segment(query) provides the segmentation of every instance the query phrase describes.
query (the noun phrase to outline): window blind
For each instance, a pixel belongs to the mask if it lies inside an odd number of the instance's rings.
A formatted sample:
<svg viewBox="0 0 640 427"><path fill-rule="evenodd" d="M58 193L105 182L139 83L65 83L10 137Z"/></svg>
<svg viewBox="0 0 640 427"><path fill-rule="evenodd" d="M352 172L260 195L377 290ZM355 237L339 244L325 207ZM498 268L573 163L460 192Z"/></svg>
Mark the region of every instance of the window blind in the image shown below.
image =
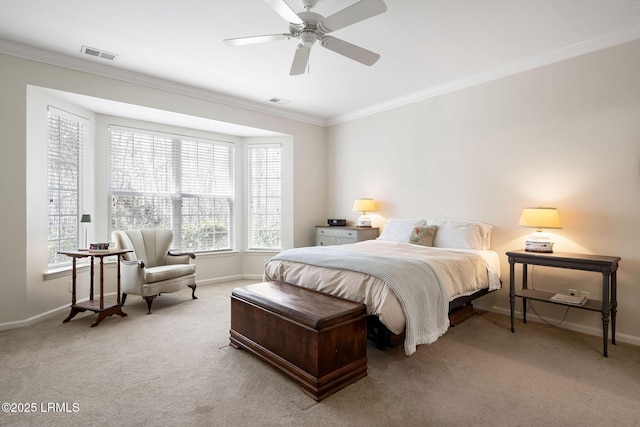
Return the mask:
<svg viewBox="0 0 640 427"><path fill-rule="evenodd" d="M82 153L88 121L83 118L53 107L49 105L47 113L48 141L47 148L48 222L48 263L50 267L69 263L69 258L63 255L58 255L59 251L75 250L79 248L82 183Z"/></svg>
<svg viewBox="0 0 640 427"><path fill-rule="evenodd" d="M249 187L249 226L249 249L281 249L282 211L282 150L280 144L267 144L263 145L248 145Z"/></svg>
<svg viewBox="0 0 640 427"><path fill-rule="evenodd" d="M140 129L129 128L110 125L109 129L110 151L110 163L109 196L111 201L109 214L111 230L141 228L165 228L174 230L174 247L181 250L196 251L227 250L233 248L234 160L234 148L232 144Z"/></svg>

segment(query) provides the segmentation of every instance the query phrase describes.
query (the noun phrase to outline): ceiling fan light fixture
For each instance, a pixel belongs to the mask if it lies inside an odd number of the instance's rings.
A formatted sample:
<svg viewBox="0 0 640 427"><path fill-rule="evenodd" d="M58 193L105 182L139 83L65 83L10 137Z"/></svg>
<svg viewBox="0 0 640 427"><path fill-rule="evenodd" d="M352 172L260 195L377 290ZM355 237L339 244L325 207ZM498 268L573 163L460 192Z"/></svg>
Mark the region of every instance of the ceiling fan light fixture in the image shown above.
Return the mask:
<svg viewBox="0 0 640 427"><path fill-rule="evenodd" d="M312 31L309 31L305 30L300 33L299 38L303 46L310 47L315 43L318 37L316 33Z"/></svg>

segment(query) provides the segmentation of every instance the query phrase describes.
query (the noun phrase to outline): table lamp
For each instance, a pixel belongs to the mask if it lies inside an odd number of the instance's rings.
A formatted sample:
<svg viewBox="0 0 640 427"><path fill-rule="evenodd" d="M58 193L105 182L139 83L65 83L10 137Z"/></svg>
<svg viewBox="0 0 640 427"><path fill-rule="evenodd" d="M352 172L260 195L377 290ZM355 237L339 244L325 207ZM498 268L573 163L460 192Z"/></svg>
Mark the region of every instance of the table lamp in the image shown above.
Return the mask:
<svg viewBox="0 0 640 427"><path fill-rule="evenodd" d="M361 212L362 214L357 221L357 227L371 227L372 223L371 218L367 216L367 212L376 212L374 199L368 198L361 198L355 200L353 207L353 212Z"/></svg>
<svg viewBox="0 0 640 427"><path fill-rule="evenodd" d="M559 216L558 209L551 207L531 207L523 209L519 224L520 226L537 228L536 232L529 236L525 243L525 250L536 252L553 252L553 243L547 235L541 230L544 228L562 228Z"/></svg>

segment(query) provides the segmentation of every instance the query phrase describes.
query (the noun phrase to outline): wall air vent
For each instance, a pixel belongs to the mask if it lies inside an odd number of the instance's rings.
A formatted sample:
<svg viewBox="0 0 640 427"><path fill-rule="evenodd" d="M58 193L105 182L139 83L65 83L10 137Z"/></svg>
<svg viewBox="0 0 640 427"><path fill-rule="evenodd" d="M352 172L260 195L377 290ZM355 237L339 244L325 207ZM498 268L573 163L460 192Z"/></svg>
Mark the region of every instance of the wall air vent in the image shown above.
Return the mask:
<svg viewBox="0 0 640 427"><path fill-rule="evenodd" d="M94 48L86 46L82 46L81 52L88 55L95 57L100 58L111 61L115 60L118 56L115 54L104 51Z"/></svg>

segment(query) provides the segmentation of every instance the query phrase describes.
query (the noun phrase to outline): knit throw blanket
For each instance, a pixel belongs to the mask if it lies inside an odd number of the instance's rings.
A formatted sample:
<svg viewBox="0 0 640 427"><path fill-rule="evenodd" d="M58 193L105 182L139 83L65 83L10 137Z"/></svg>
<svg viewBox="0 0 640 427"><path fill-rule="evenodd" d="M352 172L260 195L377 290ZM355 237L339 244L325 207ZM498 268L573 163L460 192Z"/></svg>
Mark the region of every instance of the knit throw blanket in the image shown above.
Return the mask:
<svg viewBox="0 0 640 427"><path fill-rule="evenodd" d="M413 354L418 344L429 344L435 341L446 332L449 326L448 310L449 306L446 289L434 268L427 263L410 259L393 258L371 255L362 255L351 251L341 250L338 245L328 247L310 247L291 249L274 256L273 260L285 260L322 267L349 270L371 275L383 280L394 293L402 308L406 322L404 349L407 355Z"/></svg>

